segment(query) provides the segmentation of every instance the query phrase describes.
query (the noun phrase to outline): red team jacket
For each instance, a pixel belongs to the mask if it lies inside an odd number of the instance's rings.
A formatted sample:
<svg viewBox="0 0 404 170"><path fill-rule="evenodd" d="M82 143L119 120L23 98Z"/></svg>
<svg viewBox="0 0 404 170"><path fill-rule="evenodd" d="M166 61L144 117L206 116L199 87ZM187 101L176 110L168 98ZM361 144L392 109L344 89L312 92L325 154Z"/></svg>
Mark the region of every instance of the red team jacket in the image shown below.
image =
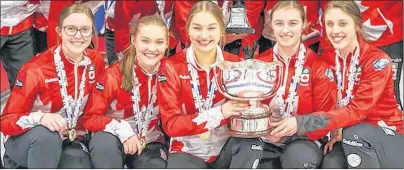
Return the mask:
<svg viewBox="0 0 404 170"><path fill-rule="evenodd" d="M45 113L51 113L60 114L64 117L66 117L65 112L61 110L63 106L59 84L54 61L54 51L56 47L52 47L46 51L37 55L24 65L19 72L13 89L1 117L1 131L6 135L17 136L29 130L30 128L40 124L40 120L44 112ZM86 58L78 64L68 58L61 51L60 53L65 69L68 83L67 90L68 94L75 98L75 89L78 89L81 80L81 76L86 66L87 68L85 90L85 95L82 102L83 107L87 101L89 93L95 83L95 78L104 71L104 62L103 57L93 50L86 50ZM78 122L76 130L81 130L82 132L76 132L79 134L83 134L82 127Z"/></svg>
<svg viewBox="0 0 404 170"><path fill-rule="evenodd" d="M131 91L125 91L122 87L122 82L123 74L119 71L120 63L116 63L107 68L105 74L97 79L96 85L90 96L82 118L84 128L92 132L103 131L109 132L120 138L122 143L135 134L134 130L135 126L134 116L137 116L133 111L133 103L131 99ZM140 88L140 107L147 107L149 99L149 96L156 81L157 74L147 75L137 63L136 74L141 85ZM159 126L159 121L160 117L159 112L159 108L156 101L153 110L151 119L146 132L146 143L155 142L164 143L164 137ZM130 126L125 125L122 120L124 120L130 124Z"/></svg>
<svg viewBox="0 0 404 170"><path fill-rule="evenodd" d="M354 98L349 102L347 106L326 112L316 112L312 114L298 117L299 133L313 139L313 134L327 134L328 131L339 128L352 126L361 122L370 123L377 126L386 127L395 130L399 133L403 134L403 112L398 107L394 92L393 76L391 60L389 56L378 48L372 45L366 43L361 40L360 39L359 44L360 53L359 58L359 65L360 69L355 74L355 85L353 89ZM345 60L340 57L338 58L340 63L341 71L345 69L347 74L343 77L345 83L342 95L345 96L348 84L348 71L352 54L350 54ZM334 56L326 56L331 66L335 66ZM345 68L343 63L346 63Z"/></svg>
<svg viewBox="0 0 404 170"><path fill-rule="evenodd" d="M336 105L336 86L334 77L332 73L328 64L319 59L318 55L311 50L310 48L306 48L306 56L305 61L303 67L303 73L298 86L297 90L298 104L294 106L297 113L290 113L293 115L304 115L319 111L328 111L334 109ZM288 65L279 55L273 53L273 48L272 48L256 56L255 59L256 59L268 62L272 62L275 57L283 63L284 68L284 72L287 76L286 82L282 82L286 85L285 89L286 95L283 96L284 100L288 97L287 96L292 78L295 74L295 63L297 60L297 55L293 55ZM312 133L309 139L312 140L316 140L322 138L327 134L319 133ZM263 103L268 104L273 99L263 100Z"/></svg>
<svg viewBox="0 0 404 170"><path fill-rule="evenodd" d="M207 162L211 162L215 160L216 156L220 153L221 149L228 139L227 128L224 124L228 122L223 119L222 113L220 107L225 101L224 95L216 91L213 100L211 109L201 113L198 113L194 103L194 97L191 90L191 76L187 69L186 56L187 49L185 49L171 57L161 66L159 74L161 79L158 85L158 100L161 112L161 119L163 127L167 135L171 137L170 149L170 153L187 153L202 159ZM190 62L197 71L199 78L201 92L204 99L206 99L208 88L208 83L210 83L213 77L213 69L205 71L197 64L195 58L190 57ZM241 59L237 56L223 51L223 58L217 58L217 60L238 61ZM198 135L206 132L210 130L211 134L209 138L205 139L200 138ZM212 117L217 119L211 121ZM200 123L197 119L202 120Z"/></svg>

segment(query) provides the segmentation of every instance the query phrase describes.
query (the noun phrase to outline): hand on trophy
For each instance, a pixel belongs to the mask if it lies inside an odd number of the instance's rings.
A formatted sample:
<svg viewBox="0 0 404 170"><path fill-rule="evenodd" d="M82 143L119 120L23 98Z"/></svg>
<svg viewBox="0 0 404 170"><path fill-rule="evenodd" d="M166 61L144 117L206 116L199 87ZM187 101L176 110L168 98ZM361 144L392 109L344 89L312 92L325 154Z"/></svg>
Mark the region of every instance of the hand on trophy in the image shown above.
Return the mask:
<svg viewBox="0 0 404 170"><path fill-rule="evenodd" d="M138 135L134 135L128 139L123 143L124 147L124 153L127 154L133 155L137 152L139 156L142 152L142 146L140 141L137 136Z"/></svg>
<svg viewBox="0 0 404 170"><path fill-rule="evenodd" d="M282 117L280 113L280 109L276 99L275 97L274 99L272 99L269 105L269 109L271 114L270 119L270 120L272 123L276 122L280 122L282 119Z"/></svg>
<svg viewBox="0 0 404 170"><path fill-rule="evenodd" d="M221 106L223 117L226 119L230 118L232 116L237 116L241 115L243 111L245 111L249 109L249 105L248 101L242 101L230 100Z"/></svg>
<svg viewBox="0 0 404 170"><path fill-rule="evenodd" d="M67 126L67 122L60 114L54 113L44 113L44 114L41 119L40 122L41 125L47 127L50 131L55 132L55 131L62 132L69 128Z"/></svg>
<svg viewBox="0 0 404 170"><path fill-rule="evenodd" d="M276 128L272 130L270 134L271 135L281 138L285 136L291 136L297 133L297 121L296 117L288 117L286 118L285 118L279 122L270 122L270 126L273 127L275 127Z"/></svg>

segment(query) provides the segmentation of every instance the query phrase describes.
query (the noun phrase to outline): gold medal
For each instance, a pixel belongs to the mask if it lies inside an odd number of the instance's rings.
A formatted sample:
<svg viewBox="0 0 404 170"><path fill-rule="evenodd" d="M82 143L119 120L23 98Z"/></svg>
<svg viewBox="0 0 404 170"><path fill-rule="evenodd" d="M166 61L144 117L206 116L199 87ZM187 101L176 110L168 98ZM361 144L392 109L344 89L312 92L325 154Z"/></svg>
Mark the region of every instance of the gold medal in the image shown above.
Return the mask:
<svg viewBox="0 0 404 170"><path fill-rule="evenodd" d="M199 134L199 137L202 139L208 139L210 136L211 132L209 131Z"/></svg>
<svg viewBox="0 0 404 170"><path fill-rule="evenodd" d="M147 137L143 136L141 137L140 138L140 143L142 147L143 150L146 146L146 138Z"/></svg>
<svg viewBox="0 0 404 170"><path fill-rule="evenodd" d="M75 140L77 135L75 129L71 129L68 131L69 135L69 140L72 142Z"/></svg>

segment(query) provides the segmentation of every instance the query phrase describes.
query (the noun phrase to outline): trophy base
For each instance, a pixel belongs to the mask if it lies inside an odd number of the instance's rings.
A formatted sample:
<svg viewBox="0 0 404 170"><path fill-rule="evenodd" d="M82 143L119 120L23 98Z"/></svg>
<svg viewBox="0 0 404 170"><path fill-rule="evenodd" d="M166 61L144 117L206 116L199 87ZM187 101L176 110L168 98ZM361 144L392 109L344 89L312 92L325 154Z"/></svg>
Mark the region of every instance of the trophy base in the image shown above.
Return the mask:
<svg viewBox="0 0 404 170"><path fill-rule="evenodd" d="M258 138L264 136L269 135L269 133L270 133L272 129L267 130L258 132L241 132L230 129L229 128L229 132L228 132L230 136L234 137L243 138Z"/></svg>
<svg viewBox="0 0 404 170"><path fill-rule="evenodd" d="M255 30L250 28L240 27L229 27L231 28L226 28L226 33L230 33L241 34L239 33L251 34L255 33Z"/></svg>
<svg viewBox="0 0 404 170"><path fill-rule="evenodd" d="M229 131L229 135L234 137L245 138L255 138L268 135L271 131L271 128L269 124L269 119L270 119L269 115L265 115L267 116L263 116L251 119L252 118L240 117L232 117L230 118Z"/></svg>

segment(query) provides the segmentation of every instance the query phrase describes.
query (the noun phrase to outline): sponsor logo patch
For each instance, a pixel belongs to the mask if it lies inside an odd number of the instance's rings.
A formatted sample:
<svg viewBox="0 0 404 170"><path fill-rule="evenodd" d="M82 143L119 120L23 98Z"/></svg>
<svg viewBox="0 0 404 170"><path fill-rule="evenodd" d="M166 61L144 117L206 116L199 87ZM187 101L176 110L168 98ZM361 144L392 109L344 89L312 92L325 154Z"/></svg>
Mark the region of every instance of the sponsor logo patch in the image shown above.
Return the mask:
<svg viewBox="0 0 404 170"><path fill-rule="evenodd" d="M15 86L19 88L21 88L23 86L23 82L22 81L17 79L15 83Z"/></svg>
<svg viewBox="0 0 404 170"><path fill-rule="evenodd" d="M334 82L334 76L330 68L327 68L325 72L325 76L329 78L330 80L330 82Z"/></svg>
<svg viewBox="0 0 404 170"><path fill-rule="evenodd" d="M358 147L363 147L363 144L357 141L347 139L343 138L342 142L348 145Z"/></svg>
<svg viewBox="0 0 404 170"><path fill-rule="evenodd" d="M160 156L163 160L167 161L167 156L166 152L162 149L160 147Z"/></svg>
<svg viewBox="0 0 404 170"><path fill-rule="evenodd" d="M188 80L186 79L190 79L192 78L188 75L184 75L180 74L179 77L181 79Z"/></svg>
<svg viewBox="0 0 404 170"><path fill-rule="evenodd" d="M48 83L58 81L58 78L51 78L49 79L45 79L45 83Z"/></svg>
<svg viewBox="0 0 404 170"><path fill-rule="evenodd" d="M103 91L104 89L104 85L100 84L102 83L97 82L96 85L96 89L100 90L98 91Z"/></svg>
<svg viewBox="0 0 404 170"><path fill-rule="evenodd" d="M161 82L166 82L166 76L164 75L159 75L157 78L158 81Z"/></svg>
<svg viewBox="0 0 404 170"><path fill-rule="evenodd" d="M373 65L375 68L375 70L379 71L386 67L388 65L389 61L390 60L386 59L382 58L383 59L379 59L375 61L374 61Z"/></svg>
<svg viewBox="0 0 404 170"><path fill-rule="evenodd" d="M251 144L251 149L254 150L258 150L263 151L263 147L261 145L257 145L253 144L252 146Z"/></svg>

